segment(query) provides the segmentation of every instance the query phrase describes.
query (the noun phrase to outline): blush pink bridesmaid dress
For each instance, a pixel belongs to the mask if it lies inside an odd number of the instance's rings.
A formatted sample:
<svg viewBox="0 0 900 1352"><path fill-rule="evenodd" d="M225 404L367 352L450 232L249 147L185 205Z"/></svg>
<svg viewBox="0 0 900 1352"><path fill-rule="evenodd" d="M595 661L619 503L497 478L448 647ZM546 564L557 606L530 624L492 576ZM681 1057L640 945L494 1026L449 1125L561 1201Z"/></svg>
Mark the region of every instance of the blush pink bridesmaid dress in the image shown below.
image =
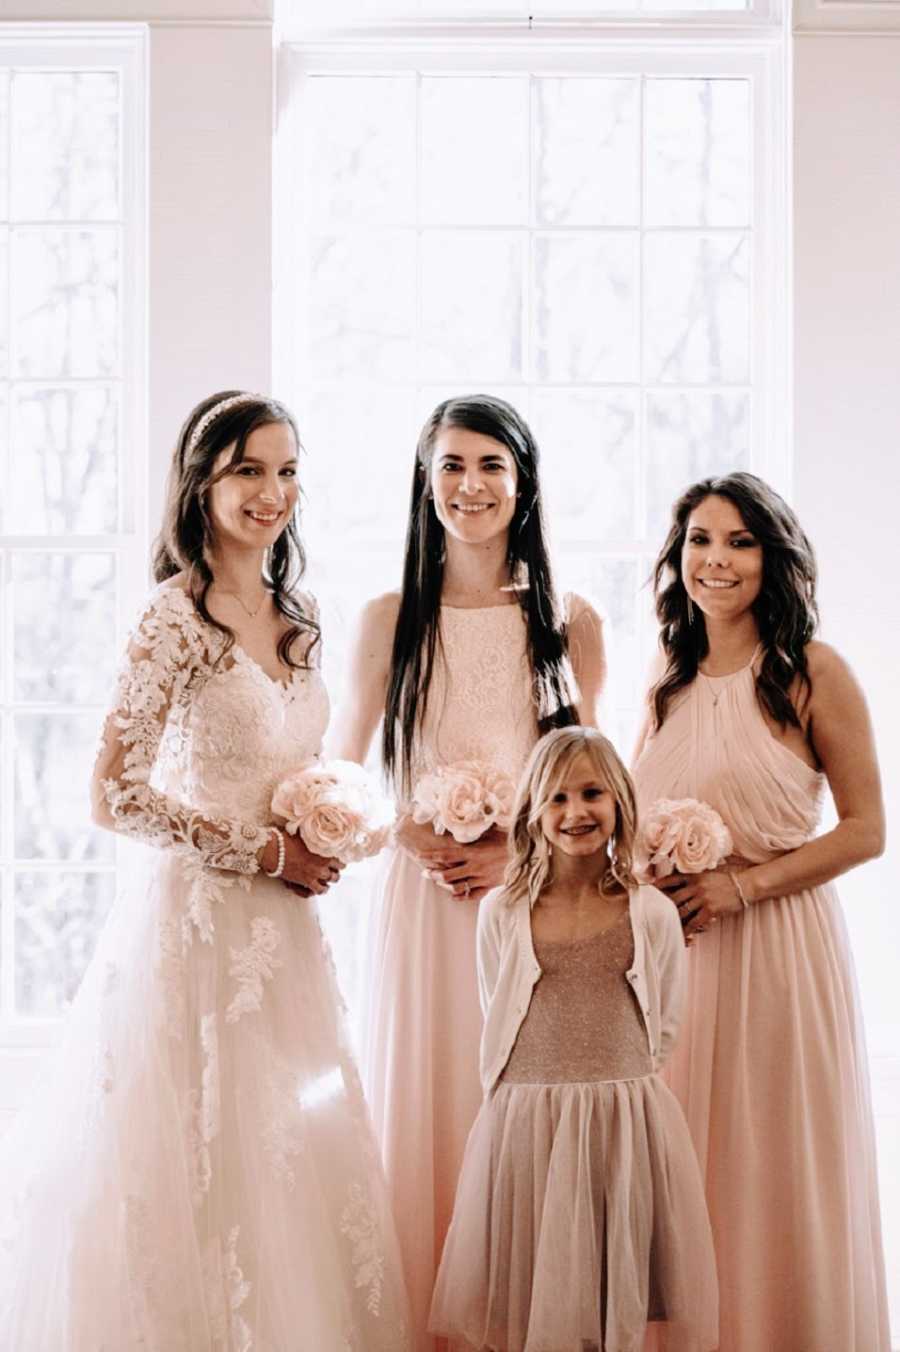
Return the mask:
<svg viewBox="0 0 900 1352"><path fill-rule="evenodd" d="M426 1332L433 1286L451 1215L467 1137L480 1107L482 1095L478 1064L482 1021L477 988L475 946L478 903L453 896L426 877L411 856L398 849L376 903L363 1062L372 1116L381 1144L412 1308L415 1352L429 1352L444 1345ZM518 604L472 609L441 607L441 637L421 735L414 750L414 778L437 765L470 759L483 761L517 778L538 736L524 616Z"/></svg>
<svg viewBox="0 0 900 1352"><path fill-rule="evenodd" d="M686 1013L665 1076L684 1107L704 1179L717 1256L720 1293L720 1352L889 1352L890 1346L866 1052L848 937L835 888L829 885L754 904L745 913L728 916L691 945ZM815 832L826 780L771 735L756 700L753 664L727 677L701 675L674 701L663 727L648 740L634 770L641 807L661 798L695 797L714 806L733 833L735 853L752 865L803 845Z"/></svg>

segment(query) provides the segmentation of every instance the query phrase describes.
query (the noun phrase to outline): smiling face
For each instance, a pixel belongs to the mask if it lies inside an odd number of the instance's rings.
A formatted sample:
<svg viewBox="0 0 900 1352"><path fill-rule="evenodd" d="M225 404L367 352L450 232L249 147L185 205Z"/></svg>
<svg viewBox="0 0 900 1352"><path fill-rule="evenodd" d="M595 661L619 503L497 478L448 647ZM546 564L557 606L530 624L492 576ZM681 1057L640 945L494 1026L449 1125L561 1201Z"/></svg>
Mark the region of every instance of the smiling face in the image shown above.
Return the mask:
<svg viewBox="0 0 900 1352"><path fill-rule="evenodd" d="M564 768L540 819L541 830L546 840L553 848L569 856L584 857L605 849L615 830L616 822L616 801L611 791L586 753L580 750Z"/></svg>
<svg viewBox="0 0 900 1352"><path fill-rule="evenodd" d="M518 476L514 456L502 443L491 437L459 427L449 427L442 430L435 439L429 472L435 511L438 519L449 534L466 543L482 543L508 531L515 512Z"/></svg>
<svg viewBox="0 0 900 1352"><path fill-rule="evenodd" d="M208 508L216 547L265 549L275 542L288 523L296 505L299 491L297 480L297 448L292 429L285 423L272 423L252 430L246 441L243 459L208 489ZM229 464L233 451L233 444L220 453L215 468L217 472Z"/></svg>
<svg viewBox="0 0 900 1352"><path fill-rule="evenodd" d="M737 508L729 499L713 495L702 501L689 516L682 554L682 581L692 602L712 620L733 620L748 611L758 597L762 586L764 561L761 543L747 528Z"/></svg>

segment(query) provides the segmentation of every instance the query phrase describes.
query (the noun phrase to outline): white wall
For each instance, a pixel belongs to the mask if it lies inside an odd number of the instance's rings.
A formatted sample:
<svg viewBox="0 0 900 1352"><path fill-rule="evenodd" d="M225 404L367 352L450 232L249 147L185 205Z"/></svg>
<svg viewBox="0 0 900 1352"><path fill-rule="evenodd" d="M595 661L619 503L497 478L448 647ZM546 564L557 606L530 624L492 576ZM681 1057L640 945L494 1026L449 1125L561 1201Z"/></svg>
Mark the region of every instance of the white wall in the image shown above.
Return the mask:
<svg viewBox="0 0 900 1352"><path fill-rule="evenodd" d="M270 388L271 375L273 58L270 25L207 25L153 25L151 32L149 291L150 295L149 443L151 452L151 499L148 506L151 529L159 521L162 475L179 426L193 405L208 393L231 387L264 391Z"/></svg>
<svg viewBox="0 0 900 1352"><path fill-rule="evenodd" d="M883 768L889 818L887 855L844 879L841 890L854 947L872 1058L894 1334L900 1346L900 983L896 963L900 953L899 852L891 825L900 822L900 559L900 159L900 32L810 31L796 34L794 57L795 127L794 188L796 503L804 524L820 551L823 634L851 660L870 697Z"/></svg>

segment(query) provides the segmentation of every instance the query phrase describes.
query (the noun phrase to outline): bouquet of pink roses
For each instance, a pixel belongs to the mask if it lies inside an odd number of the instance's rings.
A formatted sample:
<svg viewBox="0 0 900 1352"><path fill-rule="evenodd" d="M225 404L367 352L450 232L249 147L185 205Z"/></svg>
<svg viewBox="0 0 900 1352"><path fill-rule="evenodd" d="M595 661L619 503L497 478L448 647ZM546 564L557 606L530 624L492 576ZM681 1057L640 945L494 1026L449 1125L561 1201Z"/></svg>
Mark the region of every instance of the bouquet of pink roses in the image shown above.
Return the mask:
<svg viewBox="0 0 900 1352"><path fill-rule="evenodd" d="M638 876L648 882L660 881L674 873L695 874L716 869L733 851L731 834L719 814L709 804L690 798L680 800L658 799L641 818L635 848L635 871Z"/></svg>
<svg viewBox="0 0 900 1352"><path fill-rule="evenodd" d="M271 805L273 814L284 821L286 830L291 834L298 833L309 850L318 855L353 862L376 855L387 843L393 821L393 807L379 791L366 771L354 762L334 760L325 762L315 761L288 775L276 786Z"/></svg>
<svg viewBox="0 0 900 1352"><path fill-rule="evenodd" d="M449 833L458 843L472 843L496 825L506 830L511 823L515 787L509 776L477 761L465 761L442 766L423 776L416 784L412 798L412 817L417 824L430 823L437 834Z"/></svg>

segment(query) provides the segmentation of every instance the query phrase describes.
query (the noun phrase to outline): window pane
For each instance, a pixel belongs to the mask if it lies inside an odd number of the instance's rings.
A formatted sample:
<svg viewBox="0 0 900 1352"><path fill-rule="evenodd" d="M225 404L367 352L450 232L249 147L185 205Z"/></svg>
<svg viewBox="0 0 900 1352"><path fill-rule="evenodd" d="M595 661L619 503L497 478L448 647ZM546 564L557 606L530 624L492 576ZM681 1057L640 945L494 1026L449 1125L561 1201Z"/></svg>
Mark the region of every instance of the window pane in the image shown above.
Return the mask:
<svg viewBox="0 0 900 1352"><path fill-rule="evenodd" d="M668 528L672 503L690 484L707 477L750 467L750 396L748 392L659 392L648 394L646 426L647 450L647 536L654 545L661 545Z"/></svg>
<svg viewBox="0 0 900 1352"><path fill-rule="evenodd" d="M9 215L9 160L10 138L9 113L10 95L10 71L4 68L0 73L0 220L7 220Z"/></svg>
<svg viewBox="0 0 900 1352"><path fill-rule="evenodd" d="M542 452L543 481L554 540L604 541L610 538L631 538L635 532L635 484L637 464L637 394L632 391L587 391L536 389L532 402L532 424Z"/></svg>
<svg viewBox="0 0 900 1352"><path fill-rule="evenodd" d="M422 130L421 201L422 220L429 224L517 225L526 223L528 187L528 82L526 77L437 77L422 79L421 106Z"/></svg>
<svg viewBox="0 0 900 1352"><path fill-rule="evenodd" d="M0 379L6 379L10 373L9 331L9 230L4 226L0 226Z"/></svg>
<svg viewBox="0 0 900 1352"><path fill-rule="evenodd" d="M421 376L430 381L504 381L518 379L522 374L523 274L523 237L518 235L429 232L422 239L422 301Z"/></svg>
<svg viewBox="0 0 900 1352"><path fill-rule="evenodd" d="M746 381L749 374L749 248L746 236L660 234L650 235L645 240L645 284L644 315L645 377L655 383L737 383Z"/></svg>
<svg viewBox="0 0 900 1352"><path fill-rule="evenodd" d="M14 846L17 859L78 860L110 860L114 854L112 834L93 827L90 818L89 782L97 752L101 716L97 714L72 715L18 714L14 718L15 740L14 761L15 765Z"/></svg>
<svg viewBox="0 0 900 1352"><path fill-rule="evenodd" d="M103 702L112 687L115 659L115 560L111 554L47 554L25 553L12 556L14 639L13 696L18 701Z"/></svg>
<svg viewBox="0 0 900 1352"><path fill-rule="evenodd" d="M25 379L106 376L116 373L119 360L119 242L116 230L20 229L13 232L13 322L15 349L15 374Z"/></svg>
<svg viewBox="0 0 900 1352"><path fill-rule="evenodd" d="M114 72L19 72L14 73L12 86L13 216L25 220L112 220L118 216L119 143L119 76Z"/></svg>
<svg viewBox="0 0 900 1352"><path fill-rule="evenodd" d="M28 1017L54 1017L62 1015L75 995L114 897L115 879L113 874L16 872L15 881L15 992L16 1014Z"/></svg>
<svg viewBox="0 0 900 1352"><path fill-rule="evenodd" d="M639 656L637 615L640 589L644 581L636 558L608 556L587 553L565 559L561 574L565 586L590 600L604 619L604 643L609 664L609 681L603 704L612 709L633 703L635 690L642 690L643 673ZM631 747L624 749L630 757Z"/></svg>
<svg viewBox="0 0 900 1352"><path fill-rule="evenodd" d="M652 79L646 83L645 126L646 172L644 206L646 226L746 226L750 220L750 86L747 80Z"/></svg>
<svg viewBox="0 0 900 1352"><path fill-rule="evenodd" d="M101 533L117 529L119 392L114 386L92 386L18 388L14 403L12 436L16 472L11 476L6 530L30 534Z"/></svg>
<svg viewBox="0 0 900 1352"><path fill-rule="evenodd" d="M352 77L314 76L308 81L303 111L304 133L308 146L305 177L305 204L311 218L322 225L337 226L352 224L400 224L412 218L415 208L415 173L416 85L414 76Z"/></svg>
<svg viewBox="0 0 900 1352"><path fill-rule="evenodd" d="M413 336L415 305L415 237L412 231L381 231L343 236L320 236L313 241L310 260L311 303L309 364L314 377L326 381L339 381L352 376L373 381L396 382L409 379L413 361Z"/></svg>
<svg viewBox="0 0 900 1352"><path fill-rule="evenodd" d="M300 477L306 507L302 530L313 560L320 552L333 550L334 540L359 542L403 537L412 474L416 436L412 389L361 391L348 400L345 392L321 392L309 398L302 416L301 435L306 451L301 460Z"/></svg>
<svg viewBox="0 0 900 1352"><path fill-rule="evenodd" d="M637 226L639 217L639 164L638 143L640 84L634 79L548 77L535 80L535 122L536 207L539 223L548 226L597 225L604 226Z"/></svg>
<svg viewBox="0 0 900 1352"><path fill-rule="evenodd" d="M637 236L592 234L581 236L538 236L535 243L535 309L537 378L555 382L619 382L638 378L637 338Z"/></svg>

